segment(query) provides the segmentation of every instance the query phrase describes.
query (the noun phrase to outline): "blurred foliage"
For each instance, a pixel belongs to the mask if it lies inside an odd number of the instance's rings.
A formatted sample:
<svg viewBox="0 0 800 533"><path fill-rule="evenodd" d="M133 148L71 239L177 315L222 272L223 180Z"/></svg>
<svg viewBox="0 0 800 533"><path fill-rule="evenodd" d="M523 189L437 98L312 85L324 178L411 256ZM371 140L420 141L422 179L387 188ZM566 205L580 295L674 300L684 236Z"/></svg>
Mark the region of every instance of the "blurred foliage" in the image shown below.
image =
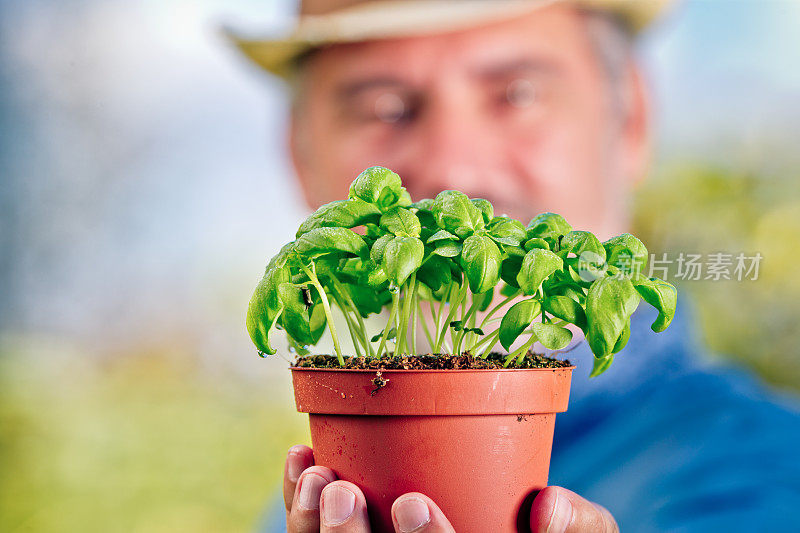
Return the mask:
<svg viewBox="0 0 800 533"><path fill-rule="evenodd" d="M676 265L671 265L669 281L675 281L682 294L690 296L705 342L716 353L752 368L772 384L800 390L800 359L796 356L800 343L800 272L800 183L797 170L782 170L780 177L726 168L677 163L664 168L637 192L634 226L653 253L660 257L663 251L673 261L680 252L706 254L721 252L751 256L758 252L762 254L758 278L754 280L675 280Z"/></svg>
<svg viewBox="0 0 800 533"><path fill-rule="evenodd" d="M306 417L294 412L287 371L280 385L262 383L205 373L197 369L197 362L167 354L148 355L103 361L77 355L65 356L52 349L34 353L4 353L0 358L0 531L131 531L164 532L187 531L251 531L270 503L277 500L285 453L289 445L308 441Z"/></svg>

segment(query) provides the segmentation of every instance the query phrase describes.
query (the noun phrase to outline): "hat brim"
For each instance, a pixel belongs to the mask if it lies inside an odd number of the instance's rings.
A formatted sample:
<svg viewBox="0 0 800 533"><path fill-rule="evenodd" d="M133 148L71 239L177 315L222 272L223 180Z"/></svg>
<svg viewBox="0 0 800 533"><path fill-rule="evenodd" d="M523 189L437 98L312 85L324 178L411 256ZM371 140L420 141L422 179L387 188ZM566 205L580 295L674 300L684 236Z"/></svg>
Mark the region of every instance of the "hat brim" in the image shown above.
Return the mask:
<svg viewBox="0 0 800 533"><path fill-rule="evenodd" d="M450 0L397 0L366 2L330 14L301 17L292 33L278 38L253 36L230 28L223 28L225 34L247 58L263 69L282 78L288 78L297 59L314 48L333 44L415 36L452 31L508 19L563 0L471 0L467 2L454 2ZM584 7L608 11L618 16L632 33L636 33L651 23L661 12L669 0L566 0Z"/></svg>

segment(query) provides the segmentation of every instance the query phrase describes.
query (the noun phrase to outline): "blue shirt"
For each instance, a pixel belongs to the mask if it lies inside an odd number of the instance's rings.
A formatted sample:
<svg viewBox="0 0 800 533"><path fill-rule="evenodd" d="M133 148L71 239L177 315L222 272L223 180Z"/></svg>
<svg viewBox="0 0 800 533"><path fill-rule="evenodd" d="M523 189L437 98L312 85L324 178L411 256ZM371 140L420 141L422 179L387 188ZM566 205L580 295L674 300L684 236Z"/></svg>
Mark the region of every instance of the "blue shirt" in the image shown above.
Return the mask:
<svg viewBox="0 0 800 533"><path fill-rule="evenodd" d="M769 392L745 372L711 361L698 350L692 334L688 307L683 300L670 328L656 335L649 328L657 313L644 302L632 317L630 342L604 374L589 380L593 357L585 342L566 356L575 364L568 412L557 415L549 484L563 486L608 508L624 532L800 531L800 414L797 402ZM264 525L264 531L285 531L283 503L278 500Z"/></svg>

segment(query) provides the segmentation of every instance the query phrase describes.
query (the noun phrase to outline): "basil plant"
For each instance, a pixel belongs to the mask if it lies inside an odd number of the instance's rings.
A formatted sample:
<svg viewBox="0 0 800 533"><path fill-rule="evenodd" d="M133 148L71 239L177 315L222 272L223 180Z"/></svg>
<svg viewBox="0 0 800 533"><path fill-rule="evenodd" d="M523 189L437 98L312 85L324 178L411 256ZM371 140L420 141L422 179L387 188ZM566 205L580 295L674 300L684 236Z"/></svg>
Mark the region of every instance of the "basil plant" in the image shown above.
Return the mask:
<svg viewBox="0 0 800 533"><path fill-rule="evenodd" d="M343 315L357 358L413 354L420 329L434 353L467 353L486 358L499 343L508 353L506 367L521 362L535 341L554 351L566 347L573 338L568 323L581 329L595 358L593 377L605 371L630 337L630 318L642 299L659 311L652 328L656 333L668 328L675 312L678 292L667 281L642 275L649 254L642 241L627 233L602 242L590 232L574 230L562 216L552 213L539 214L527 225L506 216L495 216L491 202L448 189L434 198L413 202L395 172L377 166L366 169L351 183L348 199L324 204L301 224L294 239L271 260L249 303L246 328L261 355L276 353L271 335L275 328L284 330L292 351L304 354L329 328L339 364L346 364L332 316L334 307ZM381 330L368 332L363 319L388 309L388 319Z"/></svg>

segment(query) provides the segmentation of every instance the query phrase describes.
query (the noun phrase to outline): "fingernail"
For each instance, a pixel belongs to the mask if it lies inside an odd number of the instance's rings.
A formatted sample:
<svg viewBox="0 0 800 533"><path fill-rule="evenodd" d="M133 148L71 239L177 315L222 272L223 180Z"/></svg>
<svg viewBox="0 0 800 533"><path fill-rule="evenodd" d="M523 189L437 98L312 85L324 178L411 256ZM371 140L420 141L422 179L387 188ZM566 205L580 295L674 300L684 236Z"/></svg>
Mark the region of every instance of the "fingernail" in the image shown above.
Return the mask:
<svg viewBox="0 0 800 533"><path fill-rule="evenodd" d="M297 447L293 447L288 451L287 466L287 473L288 477L291 482L296 482L305 469L311 466L308 456L301 451L302 449Z"/></svg>
<svg viewBox="0 0 800 533"><path fill-rule="evenodd" d="M551 516L548 524L547 533L564 533L571 522L573 509L570 500L556 491L556 498Z"/></svg>
<svg viewBox="0 0 800 533"><path fill-rule="evenodd" d="M336 526L341 524L347 520L351 515L354 509L356 497L354 493L346 488L339 485L332 485L323 491L322 500L322 514L324 523L329 526Z"/></svg>
<svg viewBox="0 0 800 533"><path fill-rule="evenodd" d="M302 476L300 489L298 497L298 505L307 510L312 510L319 509L320 498L322 490L328 482L321 476L312 472Z"/></svg>
<svg viewBox="0 0 800 533"><path fill-rule="evenodd" d="M416 497L410 497L399 500L395 508L395 515L400 531L404 533L409 533L416 530L430 521L430 512L427 503Z"/></svg>

